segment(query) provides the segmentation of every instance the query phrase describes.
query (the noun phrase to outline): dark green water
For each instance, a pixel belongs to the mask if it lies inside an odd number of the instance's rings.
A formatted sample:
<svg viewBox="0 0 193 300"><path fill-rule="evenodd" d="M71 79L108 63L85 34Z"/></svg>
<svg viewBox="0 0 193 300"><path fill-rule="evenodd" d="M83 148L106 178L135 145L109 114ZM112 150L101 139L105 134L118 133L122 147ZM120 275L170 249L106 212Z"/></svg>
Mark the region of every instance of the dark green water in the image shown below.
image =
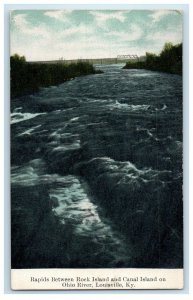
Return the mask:
<svg viewBox="0 0 193 300"><path fill-rule="evenodd" d="M103 74L83 76L60 85L43 89L37 94L14 99L11 104L12 116L11 134L12 150L12 268L50 268L69 267L78 268L145 267L177 268L182 267L183 230L182 217L183 212L182 201L182 76L142 70L123 70L121 65L98 66L104 70Z"/></svg>

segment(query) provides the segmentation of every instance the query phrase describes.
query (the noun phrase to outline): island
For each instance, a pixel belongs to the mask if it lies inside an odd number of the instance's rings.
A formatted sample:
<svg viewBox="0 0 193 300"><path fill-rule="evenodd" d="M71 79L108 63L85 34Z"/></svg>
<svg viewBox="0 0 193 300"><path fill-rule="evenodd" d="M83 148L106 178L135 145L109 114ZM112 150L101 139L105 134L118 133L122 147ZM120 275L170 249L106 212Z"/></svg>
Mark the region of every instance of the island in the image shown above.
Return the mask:
<svg viewBox="0 0 193 300"><path fill-rule="evenodd" d="M157 55L153 53L146 52L146 56L144 61L128 61L124 67L122 68L125 69L144 69L169 73L174 74L182 75L182 44L183 43L174 45L171 43L165 43L163 49L159 55Z"/></svg>
<svg viewBox="0 0 193 300"><path fill-rule="evenodd" d="M66 81L82 75L98 74L103 73L101 70L96 70L93 65L88 62L84 62L80 60L77 63L65 64L65 62L53 63L47 63L27 62L25 56L21 56L17 54L15 54L10 57L10 68L11 90L11 98L23 96L28 94L32 94L39 91L40 87L46 87L54 85L58 85Z"/></svg>

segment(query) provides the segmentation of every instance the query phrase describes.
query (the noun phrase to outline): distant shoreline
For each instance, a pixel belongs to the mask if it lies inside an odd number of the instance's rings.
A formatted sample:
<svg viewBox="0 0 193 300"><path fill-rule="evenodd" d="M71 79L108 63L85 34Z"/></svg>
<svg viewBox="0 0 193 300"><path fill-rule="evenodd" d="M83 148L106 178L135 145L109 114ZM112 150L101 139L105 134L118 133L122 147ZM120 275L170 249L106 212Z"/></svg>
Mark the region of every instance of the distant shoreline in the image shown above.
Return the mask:
<svg viewBox="0 0 193 300"><path fill-rule="evenodd" d="M118 56L116 57L109 57L95 58L91 58L73 59L68 59L52 60L48 60L42 61L44 60L38 61L27 61L27 63L31 64L35 63L35 64L39 63L40 64L66 64L68 65L74 63L78 63L79 61L92 64L116 64L125 63L129 60L128 59L123 57ZM135 57L135 61L144 61L145 57L146 56L140 56L136 58Z"/></svg>

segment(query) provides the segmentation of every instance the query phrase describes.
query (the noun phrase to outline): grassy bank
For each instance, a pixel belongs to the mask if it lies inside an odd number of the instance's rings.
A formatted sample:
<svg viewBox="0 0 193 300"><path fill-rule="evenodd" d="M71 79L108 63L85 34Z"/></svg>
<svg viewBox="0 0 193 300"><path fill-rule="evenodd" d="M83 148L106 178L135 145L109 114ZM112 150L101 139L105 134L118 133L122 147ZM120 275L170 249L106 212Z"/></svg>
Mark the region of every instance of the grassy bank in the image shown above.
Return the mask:
<svg viewBox="0 0 193 300"><path fill-rule="evenodd" d="M67 65L63 63L53 64L28 63L27 63L24 56L20 56L16 54L10 57L10 65L11 69L10 73L11 79L11 96L12 98L36 92L38 91L40 87L46 87L52 85L56 85L60 84L65 81L78 76L92 74L101 73L101 71L97 70L90 64L86 62L79 61L78 63L74 63Z"/></svg>
<svg viewBox="0 0 193 300"><path fill-rule="evenodd" d="M125 66L122 68L127 69L146 69L154 71L158 71L182 75L182 44L173 45L170 43L166 43L163 49L159 55L158 55L151 53L146 53L146 60L143 62L127 62Z"/></svg>

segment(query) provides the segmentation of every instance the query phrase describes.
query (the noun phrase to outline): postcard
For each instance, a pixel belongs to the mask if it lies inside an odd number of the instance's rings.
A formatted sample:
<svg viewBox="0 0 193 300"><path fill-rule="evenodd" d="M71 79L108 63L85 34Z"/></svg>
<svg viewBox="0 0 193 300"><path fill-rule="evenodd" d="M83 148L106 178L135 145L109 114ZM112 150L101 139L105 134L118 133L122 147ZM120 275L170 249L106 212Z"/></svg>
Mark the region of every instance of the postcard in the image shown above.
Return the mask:
<svg viewBox="0 0 193 300"><path fill-rule="evenodd" d="M144 289L183 289L183 179L182 160L183 88L182 84L183 40L182 31L183 11L165 9L97 10L86 9L42 10L26 10L10 10L10 53L11 151L11 284L13 290L121 290Z"/></svg>

